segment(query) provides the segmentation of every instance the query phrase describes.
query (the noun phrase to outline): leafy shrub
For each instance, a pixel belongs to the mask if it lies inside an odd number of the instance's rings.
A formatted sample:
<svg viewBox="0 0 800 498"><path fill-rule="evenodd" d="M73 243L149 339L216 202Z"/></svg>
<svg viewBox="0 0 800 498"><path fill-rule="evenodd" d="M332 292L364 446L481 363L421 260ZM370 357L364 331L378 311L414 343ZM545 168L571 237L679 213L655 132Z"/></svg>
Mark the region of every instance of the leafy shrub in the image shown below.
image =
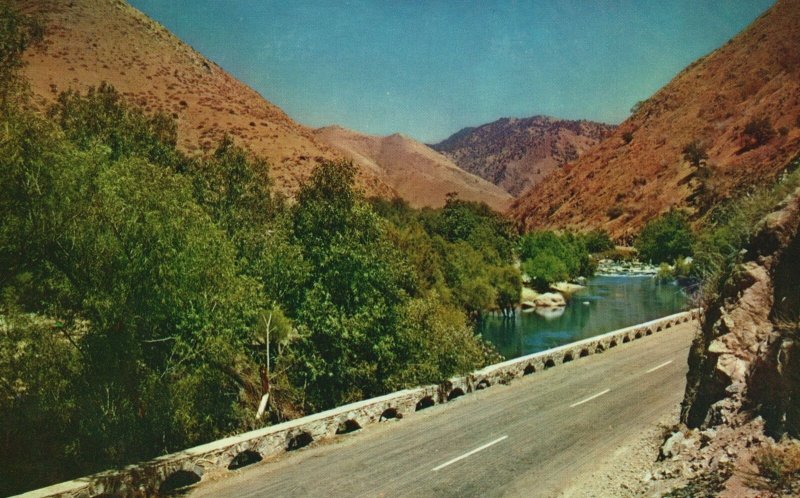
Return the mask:
<svg viewBox="0 0 800 498"><path fill-rule="evenodd" d="M763 145L775 136L775 131L770 121L767 117L763 117L759 118L752 118L745 126L743 132L748 141L748 146L754 148Z"/></svg>
<svg viewBox="0 0 800 498"><path fill-rule="evenodd" d="M596 229L582 234L582 235L586 249L593 254L600 253L614 249L615 245L611 239L607 231L600 229Z"/></svg>
<svg viewBox="0 0 800 498"><path fill-rule="evenodd" d="M776 446L769 446L761 449L754 455L753 460L757 467L760 478L754 483L759 487L768 489L776 493L784 493L791 494L800 492L800 445L789 443Z"/></svg>
<svg viewBox="0 0 800 498"><path fill-rule="evenodd" d="M569 273L566 264L556 256L550 253L542 253L536 255L534 258L527 260L522 264L523 271L528 275L535 289L541 292L547 291L551 283L567 280L569 277Z"/></svg>
<svg viewBox="0 0 800 498"><path fill-rule="evenodd" d="M699 167L702 162L708 159L707 148L699 140L693 140L693 141L685 145L682 151L684 159L694 166Z"/></svg>

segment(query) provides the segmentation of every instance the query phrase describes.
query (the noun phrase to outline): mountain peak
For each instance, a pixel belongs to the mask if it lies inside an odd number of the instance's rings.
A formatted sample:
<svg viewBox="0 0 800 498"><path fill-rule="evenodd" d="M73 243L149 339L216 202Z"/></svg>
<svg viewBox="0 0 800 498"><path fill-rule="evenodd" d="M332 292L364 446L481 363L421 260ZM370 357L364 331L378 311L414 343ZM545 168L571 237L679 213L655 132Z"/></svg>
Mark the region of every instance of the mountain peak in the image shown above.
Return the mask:
<svg viewBox="0 0 800 498"><path fill-rule="evenodd" d="M517 195L539 182L554 171L577 158L595 145L613 130L614 126L586 121L559 120L553 117L539 115L526 118L505 117L483 125L463 129L438 144L431 145L434 149L444 154L464 170L477 175L501 187L513 195Z"/></svg>

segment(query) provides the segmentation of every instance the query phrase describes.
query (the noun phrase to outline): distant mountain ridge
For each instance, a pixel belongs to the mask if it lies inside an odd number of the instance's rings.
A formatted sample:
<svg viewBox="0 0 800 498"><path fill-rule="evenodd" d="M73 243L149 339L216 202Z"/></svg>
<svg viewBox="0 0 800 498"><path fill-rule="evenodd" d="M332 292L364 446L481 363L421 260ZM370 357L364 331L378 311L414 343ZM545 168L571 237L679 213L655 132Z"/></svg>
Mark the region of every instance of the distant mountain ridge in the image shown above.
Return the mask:
<svg viewBox="0 0 800 498"><path fill-rule="evenodd" d="M542 180L558 168L575 160L610 134L615 126L583 120L577 121L558 119L546 116L535 116L527 118L503 118L481 126L464 128L443 141L430 146L445 155L463 169L497 185L513 195L518 195Z"/></svg>
<svg viewBox="0 0 800 498"><path fill-rule="evenodd" d="M398 195L415 207L440 207L444 204L448 193L455 192L460 199L485 203L497 211L505 211L513 199L511 195L494 185L461 169L443 155L423 144L400 134L383 137L366 135L338 126L331 126L315 130L316 139L328 145L394 189Z"/></svg>
<svg viewBox="0 0 800 498"><path fill-rule="evenodd" d="M723 200L750 187L770 183L800 154L800 2L796 0L780 0L741 33L721 47L690 65L650 98L636 106L634 114L619 126L611 136L570 166L555 172L516 200L509 212L521 228L605 228L619 238L630 238L650 219L674 207L684 208L696 217ZM693 143L706 157L694 166L684 152Z"/></svg>

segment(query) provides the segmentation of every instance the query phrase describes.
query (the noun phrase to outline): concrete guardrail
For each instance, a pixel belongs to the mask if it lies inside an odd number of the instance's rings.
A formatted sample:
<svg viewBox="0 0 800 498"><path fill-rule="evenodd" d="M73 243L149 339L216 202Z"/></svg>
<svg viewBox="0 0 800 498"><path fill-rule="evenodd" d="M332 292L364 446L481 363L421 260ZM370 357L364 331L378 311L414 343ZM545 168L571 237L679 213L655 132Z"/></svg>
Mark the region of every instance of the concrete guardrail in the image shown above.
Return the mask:
<svg viewBox="0 0 800 498"><path fill-rule="evenodd" d="M45 497L150 496L159 491L164 491L200 481L204 474L213 470L240 468L268 457L303 447L314 441L354 431L368 424L402 417L417 411L496 384L506 384L515 379L586 356L601 353L620 344L629 342L699 318L701 309L694 309L547 350L494 364L461 377L452 378L443 383L404 390L346 405L290 421L222 439L119 469L106 471L32 491L21 495L25 497Z"/></svg>

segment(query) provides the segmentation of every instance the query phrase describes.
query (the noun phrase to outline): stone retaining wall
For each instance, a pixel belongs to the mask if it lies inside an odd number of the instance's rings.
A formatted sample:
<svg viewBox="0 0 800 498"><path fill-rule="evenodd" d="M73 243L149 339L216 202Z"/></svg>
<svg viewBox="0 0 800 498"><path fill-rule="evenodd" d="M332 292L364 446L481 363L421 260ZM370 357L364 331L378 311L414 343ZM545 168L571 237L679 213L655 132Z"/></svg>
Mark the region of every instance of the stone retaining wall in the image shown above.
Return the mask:
<svg viewBox="0 0 800 498"><path fill-rule="evenodd" d="M698 319L701 311L696 309L619 330L566 345L488 366L465 376L453 378L439 385L431 385L405 390L358 402L290 421L219 440L120 469L103 472L26 493L26 497L62 496L68 497L125 496L152 496L157 491L199 481L205 473L211 470L238 468L270 456L302 447L316 440L334 437L338 434L357 430L365 425L412 414L417 411L496 384L506 384L513 379L607 350L620 344L660 332L676 325Z"/></svg>

